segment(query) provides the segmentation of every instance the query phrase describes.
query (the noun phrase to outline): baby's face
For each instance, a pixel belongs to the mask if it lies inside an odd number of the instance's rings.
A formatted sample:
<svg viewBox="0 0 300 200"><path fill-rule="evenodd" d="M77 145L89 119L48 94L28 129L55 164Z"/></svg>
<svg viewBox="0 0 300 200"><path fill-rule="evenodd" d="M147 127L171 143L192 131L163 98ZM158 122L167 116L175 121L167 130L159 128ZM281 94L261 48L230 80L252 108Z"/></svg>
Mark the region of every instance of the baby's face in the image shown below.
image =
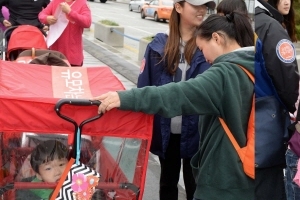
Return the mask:
<svg viewBox="0 0 300 200"><path fill-rule="evenodd" d="M46 163L41 164L39 167L39 173L36 174L37 178L45 182L51 182L49 183L58 182L62 174L63 173L68 162L69 161L65 158L61 159L55 159Z"/></svg>

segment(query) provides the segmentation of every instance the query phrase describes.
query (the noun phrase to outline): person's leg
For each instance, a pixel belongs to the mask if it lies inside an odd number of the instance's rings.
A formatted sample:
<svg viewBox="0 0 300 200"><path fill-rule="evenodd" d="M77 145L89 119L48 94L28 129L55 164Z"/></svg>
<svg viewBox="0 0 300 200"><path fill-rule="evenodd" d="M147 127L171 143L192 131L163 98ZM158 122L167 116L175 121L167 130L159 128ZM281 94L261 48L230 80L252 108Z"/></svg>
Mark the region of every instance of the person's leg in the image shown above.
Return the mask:
<svg viewBox="0 0 300 200"><path fill-rule="evenodd" d="M256 169L255 174L255 200L286 200L285 190L284 183L284 179L283 170L282 166L277 166L273 167L260 169Z"/></svg>
<svg viewBox="0 0 300 200"><path fill-rule="evenodd" d="M287 200L296 200L297 198L300 199L300 188L297 184L293 182L293 178L295 177L297 170L297 166L299 158L292 150L288 149L286 153L286 160L287 166L285 171L286 181L285 185Z"/></svg>
<svg viewBox="0 0 300 200"><path fill-rule="evenodd" d="M165 154L165 159L159 158L161 167L160 182L160 190L159 192L160 200L178 200L178 187L177 187L179 179L181 165L180 150L180 139L181 135L179 134L171 134L169 144L167 150Z"/></svg>
<svg viewBox="0 0 300 200"><path fill-rule="evenodd" d="M195 180L193 175L191 166L190 161L192 159L183 159L183 175L185 187L187 200L193 200L194 193L196 188L196 185Z"/></svg>

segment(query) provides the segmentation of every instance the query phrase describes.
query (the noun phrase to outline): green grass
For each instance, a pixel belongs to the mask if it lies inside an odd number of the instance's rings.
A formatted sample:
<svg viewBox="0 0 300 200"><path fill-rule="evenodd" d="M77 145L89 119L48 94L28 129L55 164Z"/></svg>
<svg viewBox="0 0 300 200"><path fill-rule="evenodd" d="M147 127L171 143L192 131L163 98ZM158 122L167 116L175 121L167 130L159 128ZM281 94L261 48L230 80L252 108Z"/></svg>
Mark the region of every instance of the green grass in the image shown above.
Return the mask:
<svg viewBox="0 0 300 200"><path fill-rule="evenodd" d="M294 5L293 5L295 13L295 20L296 28L297 38L299 42L300 40L300 0L294 0Z"/></svg>
<svg viewBox="0 0 300 200"><path fill-rule="evenodd" d="M101 19L100 23L111 26L119 26L119 24L113 21L106 19L102 20Z"/></svg>

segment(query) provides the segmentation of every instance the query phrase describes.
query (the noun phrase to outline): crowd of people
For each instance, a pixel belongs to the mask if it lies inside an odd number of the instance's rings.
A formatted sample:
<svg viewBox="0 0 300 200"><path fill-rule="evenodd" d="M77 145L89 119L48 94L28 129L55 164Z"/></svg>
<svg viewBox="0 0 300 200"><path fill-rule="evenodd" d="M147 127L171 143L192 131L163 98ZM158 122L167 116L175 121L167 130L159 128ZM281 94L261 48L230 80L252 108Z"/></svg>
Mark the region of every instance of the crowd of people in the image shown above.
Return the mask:
<svg viewBox="0 0 300 200"><path fill-rule="evenodd" d="M292 43L297 41L293 6L293 0L268 1L260 0L255 1L255 27L251 26L245 2L241 0L223 0L217 7L217 14L212 14L196 28L192 27L196 41L196 48L192 51L188 51L192 44L186 37L187 31L181 27L181 23L189 24L193 23L193 18L187 18L179 8L193 7L198 10L197 14L200 19L203 15L201 5L209 7L208 2L199 0L198 5L193 1L175 1L170 21L170 30L168 34L163 33L157 34L152 42L148 45L140 71L138 88L127 91L108 92L92 99L101 101L98 112L102 114L114 108L155 114L153 140L151 145L153 153L159 156L161 165L160 194L160 199L164 200L166 196L173 197L167 199L178 199L178 193L174 194L177 190L178 170L175 160L182 159L185 188L188 183L184 177L188 173L185 162L189 159L196 185L193 199L248 199L267 200L300 199L299 188L294 179L299 157L294 155L290 156L291 148L285 148L292 135L298 134L297 129L292 132L287 131L292 122L289 113L295 113L299 87L299 76L295 50ZM281 117L272 116L282 121L277 125L281 129L274 131L273 124L264 124L275 132L279 132L274 144L266 138L274 137L268 129L255 127L256 138L255 142L266 149L261 152L255 145L255 179L251 178L244 173L243 164L238 154L225 133L218 118L224 119L239 146L245 146L247 142L247 130L253 94L259 97L269 98L268 94L275 98L274 106L276 111L283 113ZM198 130L200 137L196 154L190 157L186 154L186 140L191 138L192 129L185 131L189 124L184 120L195 115L199 116ZM194 62L189 61L197 54L198 48L202 52L198 56L198 60L202 60L203 55L207 63L211 65L207 70L201 72L194 78L190 77ZM248 76L241 67L253 74L258 81L268 83L272 79L270 90L276 92L270 93L258 84L254 87ZM256 69L262 66L261 70L267 72L267 77L257 76ZM287 47L291 56L289 58L281 49L282 42ZM285 84L289 89L285 90L281 84L287 78L293 85ZM254 44L259 48L260 55L255 55ZM167 182L165 177L172 175L174 177ZM263 115L268 113L267 108L262 108ZM190 199L189 190L186 190L186 198ZM260 112L255 123L260 124L258 118L262 116ZM256 32L258 39L254 41L254 32ZM165 171L164 166L169 166L169 172ZM178 29L173 28L176 21ZM178 17L173 19L175 11ZM179 36L176 35L174 30L178 31ZM261 165L259 159L265 162ZM169 188L166 195L165 188ZM265 104L266 107L274 104ZM298 140L295 145L300 145ZM296 121L300 119L297 115Z"/></svg>
<svg viewBox="0 0 300 200"><path fill-rule="evenodd" d="M249 17L246 4L243 0L222 0L218 5L212 0L174 0L174 5L169 22L169 30L164 33L158 33L148 45L141 65L137 88L126 91L108 92L92 99L102 101L97 112L104 113L114 108L154 114L153 135L150 151L159 157L160 166L159 195L160 200L177 200L180 171L182 166L187 200L209 200L213 199L232 200L238 199L257 200L285 200L300 199L300 183L296 181L297 172L295 168L299 167L300 141L292 138L300 136L300 113L297 102L299 94L299 78L297 61L293 43L297 41L293 0L255 0L255 26ZM73 66L83 66L82 31L91 25L91 12L85 0L65 0L39 1L35 4L30 0L15 1L9 0L0 0L0 6L8 9L10 15L0 14L0 20L5 28L18 25L29 24L51 33L51 26L65 19L69 20L61 34L50 47L50 49L62 52ZM255 138L255 176L252 177L245 173L244 162L231 140L226 134L222 121L224 121L236 142L241 148L248 144L249 119L254 99L272 97L274 104L267 102L264 106L274 106L276 112L284 113L279 124L282 128L276 136L276 142L271 144L267 137L273 137L267 128L261 129L257 128L261 122L256 121ZM60 176L66 163L67 151L63 145L51 140L50 147L56 146L59 154L54 154L52 159L38 158L46 145L38 146L31 156L31 164L36 174L32 181L55 182ZM51 191L32 190L40 199L50 195ZM55 173L49 171L49 165L58 165L62 168ZM207 16L207 9L216 9L217 13ZM287 86L291 90L288 94L282 83L295 83ZM257 146L262 146L266 149L262 154ZM63 19L57 16L58 10L63 14ZM261 76L260 71L267 72L268 76ZM257 84L253 84L251 77L255 77ZM260 82L267 83L266 87L261 87ZM30 12L18 12L21 8ZM272 124L264 124L264 126L272 128ZM284 53L281 48L285 48ZM289 74L285 74L285 69Z"/></svg>

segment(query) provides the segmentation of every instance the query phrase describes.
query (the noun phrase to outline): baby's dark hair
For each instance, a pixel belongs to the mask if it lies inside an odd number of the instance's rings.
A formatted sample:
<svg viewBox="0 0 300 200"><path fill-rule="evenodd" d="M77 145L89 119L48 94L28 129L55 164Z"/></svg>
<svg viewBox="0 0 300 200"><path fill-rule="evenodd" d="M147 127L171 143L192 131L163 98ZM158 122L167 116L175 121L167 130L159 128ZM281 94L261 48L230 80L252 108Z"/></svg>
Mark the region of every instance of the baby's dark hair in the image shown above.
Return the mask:
<svg viewBox="0 0 300 200"><path fill-rule="evenodd" d="M242 47L253 46L254 44L254 33L250 23L247 16L243 13L237 12L239 11L235 11L233 12L224 16L221 16L217 14L211 14L206 20L202 22L200 26L198 26L195 33L196 37L200 37L207 40L207 41L211 39L212 37L212 33L216 32L221 35L225 33L230 39L235 39L240 46Z"/></svg>
<svg viewBox="0 0 300 200"><path fill-rule="evenodd" d="M46 141L45 141L36 146L36 148L32 151L31 156L30 162L33 170L37 173L39 173L39 166L44 163L46 163L55 159L60 159L69 157L68 156L68 148L64 144L59 141L55 140L48 140Z"/></svg>

